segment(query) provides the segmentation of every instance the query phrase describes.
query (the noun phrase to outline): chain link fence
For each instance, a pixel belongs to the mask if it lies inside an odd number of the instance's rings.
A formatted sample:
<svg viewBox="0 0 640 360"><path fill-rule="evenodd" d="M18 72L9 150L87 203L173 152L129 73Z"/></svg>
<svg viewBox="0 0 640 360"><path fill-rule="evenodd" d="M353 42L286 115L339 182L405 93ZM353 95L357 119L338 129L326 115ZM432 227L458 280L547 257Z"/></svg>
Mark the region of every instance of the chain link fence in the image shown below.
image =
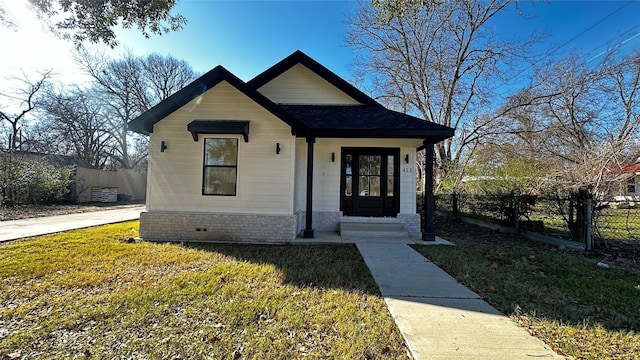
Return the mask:
<svg viewBox="0 0 640 360"><path fill-rule="evenodd" d="M596 202L594 214L594 235L596 243L604 247L631 247L640 246L640 202L618 201L610 201L597 203Z"/></svg>
<svg viewBox="0 0 640 360"><path fill-rule="evenodd" d="M578 193L565 196L552 195L492 194L471 194L452 193L435 195L436 210L454 215L474 218L514 228L518 231L528 231L582 243L592 242L586 246L589 250L593 246L601 248L620 248L635 252L640 245L640 202L600 201L592 198L586 193Z"/></svg>

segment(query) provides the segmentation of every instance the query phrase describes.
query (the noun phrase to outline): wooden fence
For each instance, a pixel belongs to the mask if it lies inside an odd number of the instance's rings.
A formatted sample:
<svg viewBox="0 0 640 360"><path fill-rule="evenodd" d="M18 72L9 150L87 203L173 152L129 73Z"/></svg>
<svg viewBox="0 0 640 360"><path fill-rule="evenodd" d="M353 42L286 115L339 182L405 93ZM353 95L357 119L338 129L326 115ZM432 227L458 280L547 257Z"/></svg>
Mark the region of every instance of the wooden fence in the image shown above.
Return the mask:
<svg viewBox="0 0 640 360"><path fill-rule="evenodd" d="M118 188L117 194L123 194L133 200L144 200L146 197L146 173L133 170L121 169L114 171L106 171L94 169L81 168L77 168L75 176L79 202L91 202L92 188L97 187L105 187Z"/></svg>

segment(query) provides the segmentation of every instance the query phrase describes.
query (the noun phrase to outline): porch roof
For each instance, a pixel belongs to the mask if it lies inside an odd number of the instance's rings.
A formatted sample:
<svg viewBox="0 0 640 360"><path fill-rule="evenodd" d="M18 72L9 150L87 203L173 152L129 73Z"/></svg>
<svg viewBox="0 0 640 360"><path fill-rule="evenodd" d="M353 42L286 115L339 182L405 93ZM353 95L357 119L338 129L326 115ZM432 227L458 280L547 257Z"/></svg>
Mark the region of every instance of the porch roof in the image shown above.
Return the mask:
<svg viewBox="0 0 640 360"><path fill-rule="evenodd" d="M335 105L279 105L286 111L306 126L307 135L318 137L349 138L407 138L428 140L435 143L441 141L454 135L454 129L439 124L377 106L357 105L353 106Z"/></svg>

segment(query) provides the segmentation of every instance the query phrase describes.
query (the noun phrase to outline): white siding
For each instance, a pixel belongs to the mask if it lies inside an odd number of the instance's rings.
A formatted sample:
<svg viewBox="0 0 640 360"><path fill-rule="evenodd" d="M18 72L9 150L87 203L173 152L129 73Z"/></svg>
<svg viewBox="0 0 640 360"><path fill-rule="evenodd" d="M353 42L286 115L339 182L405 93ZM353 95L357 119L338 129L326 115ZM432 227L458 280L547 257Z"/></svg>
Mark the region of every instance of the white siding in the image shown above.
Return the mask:
<svg viewBox="0 0 640 360"><path fill-rule="evenodd" d="M297 64L257 90L273 102L281 104L296 104L351 105L357 105L361 104L301 64Z"/></svg>
<svg viewBox="0 0 640 360"><path fill-rule="evenodd" d="M375 147L400 148L400 213L416 214L416 188L415 149L421 142L420 140L388 139L317 139L314 148L313 211L339 211L340 205L340 171L341 147ZM306 198L306 143L304 139L296 140L297 152L296 171L295 210L304 210ZM409 163L404 163L405 154L409 154ZM331 162L331 153L335 153L335 162Z"/></svg>
<svg viewBox="0 0 640 360"><path fill-rule="evenodd" d="M150 138L149 176L147 199L147 209L151 211L183 211L252 214L266 213L273 214L292 214L293 192L294 137L290 133L290 127L257 104L226 82L222 82L201 96L193 100L155 125ZM202 196L202 179L203 169L204 137L238 137L238 148L237 196ZM200 135L199 141L195 142L187 129L187 124L195 119L242 120L250 120L249 142L245 143L241 135ZM165 152L160 152L160 141L165 141L168 147ZM278 141L282 150L278 156L275 152L275 146Z"/></svg>

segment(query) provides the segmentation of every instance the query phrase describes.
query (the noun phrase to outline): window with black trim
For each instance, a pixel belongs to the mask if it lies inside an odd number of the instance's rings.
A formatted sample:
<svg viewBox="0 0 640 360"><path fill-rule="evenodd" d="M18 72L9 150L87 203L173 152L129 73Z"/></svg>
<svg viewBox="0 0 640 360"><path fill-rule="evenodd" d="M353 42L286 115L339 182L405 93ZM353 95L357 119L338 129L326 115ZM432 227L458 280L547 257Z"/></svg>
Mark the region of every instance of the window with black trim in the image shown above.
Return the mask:
<svg viewBox="0 0 640 360"><path fill-rule="evenodd" d="M205 138L204 145L204 155L203 176L202 195L208 195L235 196L237 186L237 167L238 139L234 138Z"/></svg>

